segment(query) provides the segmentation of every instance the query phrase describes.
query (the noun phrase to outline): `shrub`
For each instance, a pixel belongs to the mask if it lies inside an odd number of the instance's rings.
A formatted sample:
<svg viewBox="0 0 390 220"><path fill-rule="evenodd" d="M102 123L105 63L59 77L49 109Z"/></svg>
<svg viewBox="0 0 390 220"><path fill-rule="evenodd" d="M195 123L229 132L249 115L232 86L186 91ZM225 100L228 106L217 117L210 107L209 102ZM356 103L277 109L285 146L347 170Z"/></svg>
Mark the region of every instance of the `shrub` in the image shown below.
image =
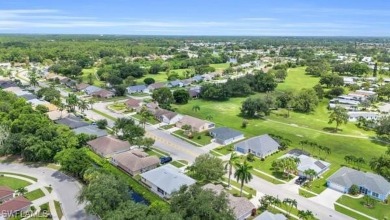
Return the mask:
<svg viewBox="0 0 390 220"><path fill-rule="evenodd" d="M359 194L359 187L357 185L353 184L350 188L349 190L349 194L354 195L355 195Z"/></svg>
<svg viewBox="0 0 390 220"><path fill-rule="evenodd" d="M247 159L249 162L253 162L255 159L253 154L252 153L248 153L247 158Z"/></svg>
<svg viewBox="0 0 390 220"><path fill-rule="evenodd" d="M98 127L98 128L102 129L105 129L108 124L107 120L105 119L100 119L102 120L98 120L97 119L96 124Z"/></svg>

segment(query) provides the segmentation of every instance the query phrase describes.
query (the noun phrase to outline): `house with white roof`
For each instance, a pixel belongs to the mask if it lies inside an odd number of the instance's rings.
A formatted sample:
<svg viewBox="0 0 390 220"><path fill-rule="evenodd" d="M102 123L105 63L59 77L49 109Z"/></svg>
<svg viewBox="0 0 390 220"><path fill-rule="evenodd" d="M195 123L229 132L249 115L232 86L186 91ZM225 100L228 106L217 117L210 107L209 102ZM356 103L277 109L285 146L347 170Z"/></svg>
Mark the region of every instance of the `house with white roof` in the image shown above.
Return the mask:
<svg viewBox="0 0 390 220"><path fill-rule="evenodd" d="M348 112L349 119L348 120L353 122L358 120L359 118L363 118L367 120L377 120L379 118L380 114L376 112Z"/></svg>
<svg viewBox="0 0 390 220"><path fill-rule="evenodd" d="M278 151L280 146L280 144L267 134L255 137L245 140L234 145L235 152L236 151L244 154L251 153L258 157L263 158L264 158Z"/></svg>
<svg viewBox="0 0 390 220"><path fill-rule="evenodd" d="M148 186L149 186L152 191L161 197L166 198L170 198L173 192L178 191L181 187L185 185L190 186L196 183L196 181L190 177L186 175L178 168L170 164L167 164L141 174L141 181Z"/></svg>

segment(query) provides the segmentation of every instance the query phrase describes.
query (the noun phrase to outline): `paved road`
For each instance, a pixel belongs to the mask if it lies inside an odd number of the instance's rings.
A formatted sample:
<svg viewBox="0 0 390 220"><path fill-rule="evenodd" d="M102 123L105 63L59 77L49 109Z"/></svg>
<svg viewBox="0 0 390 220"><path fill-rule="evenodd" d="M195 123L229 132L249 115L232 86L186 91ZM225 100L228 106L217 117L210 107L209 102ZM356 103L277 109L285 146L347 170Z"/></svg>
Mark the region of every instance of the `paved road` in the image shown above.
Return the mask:
<svg viewBox="0 0 390 220"><path fill-rule="evenodd" d="M285 198L289 198L297 200L298 209L304 210L308 210L312 211L314 215L318 218L322 220L350 220L354 219L350 217L336 211L328 207L327 207L320 203L322 201L312 201L297 194L292 191L287 189L281 185L276 185L271 183L256 176L253 176L253 178L247 185L264 194L271 195L277 197L282 200Z"/></svg>
<svg viewBox="0 0 390 220"><path fill-rule="evenodd" d="M175 159L183 159L189 161L190 163L194 162L195 158L200 155L207 152L201 148L195 146L176 137L171 135L166 131L158 129L150 125L146 125L145 129L146 131L146 136L151 137L155 139L155 147L164 151L168 153ZM106 108L106 107L114 102L100 102L94 104L93 108L99 111L109 115L115 118L126 117L122 114L116 113ZM105 117L91 110L85 111L88 118L95 120L104 118ZM114 125L114 121L110 119L106 118L108 122L108 127L112 127Z"/></svg>
<svg viewBox="0 0 390 220"><path fill-rule="evenodd" d="M47 186L51 185L53 187L53 191L59 199L62 205L64 211L64 215L67 220L80 219L95 219L92 217L87 215L84 210L84 204L78 204L77 200L77 196L81 188L81 186L77 181L58 171L49 168L43 167L36 167L13 163L5 164L7 163L0 163L0 171L7 172L11 172L23 174L37 178L38 182L42 182L42 184Z"/></svg>

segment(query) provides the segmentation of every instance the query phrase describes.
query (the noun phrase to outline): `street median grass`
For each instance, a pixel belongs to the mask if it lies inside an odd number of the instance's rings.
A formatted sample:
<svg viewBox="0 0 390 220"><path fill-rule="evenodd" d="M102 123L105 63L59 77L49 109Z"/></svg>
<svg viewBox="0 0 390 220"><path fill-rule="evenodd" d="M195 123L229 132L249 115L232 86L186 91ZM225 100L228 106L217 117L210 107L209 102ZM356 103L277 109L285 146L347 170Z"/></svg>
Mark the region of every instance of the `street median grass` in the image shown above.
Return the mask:
<svg viewBox="0 0 390 220"><path fill-rule="evenodd" d="M148 117L150 118L147 118L146 122L153 125L161 123L159 121L153 117ZM141 115L137 113L138 114L131 115L131 117L132 117L139 121L143 118L142 117Z"/></svg>
<svg viewBox="0 0 390 220"><path fill-rule="evenodd" d="M99 166L103 169L113 174L125 179L129 185L131 189L143 196L143 197L151 203L157 201L165 202L167 202L160 197L152 192L146 187L139 182L123 171L114 166L106 160L102 158L90 150L88 150L87 153L92 162Z"/></svg>
<svg viewBox="0 0 390 220"><path fill-rule="evenodd" d="M355 219L362 220L371 220L371 219L361 215L357 213L345 208L341 206L336 203L334 205L336 211L337 211L351 217Z"/></svg>
<svg viewBox="0 0 390 220"><path fill-rule="evenodd" d="M309 191L305 190L301 188L299 190L299 195L300 195L306 198L309 198L317 196L317 195Z"/></svg>
<svg viewBox="0 0 390 220"><path fill-rule="evenodd" d="M116 118L105 113L95 109L92 109L92 111L102 116L111 120L116 121Z"/></svg>
<svg viewBox="0 0 390 220"><path fill-rule="evenodd" d="M280 180L276 178L274 178L270 176L264 174L260 172L258 172L254 170L253 169L252 174L253 174L259 177L260 178L265 180L271 183L276 184L283 184L285 183Z"/></svg>
<svg viewBox="0 0 390 220"><path fill-rule="evenodd" d="M34 190L25 194L24 196L29 200L32 201L36 200L45 196L45 195L41 189L38 189Z"/></svg>

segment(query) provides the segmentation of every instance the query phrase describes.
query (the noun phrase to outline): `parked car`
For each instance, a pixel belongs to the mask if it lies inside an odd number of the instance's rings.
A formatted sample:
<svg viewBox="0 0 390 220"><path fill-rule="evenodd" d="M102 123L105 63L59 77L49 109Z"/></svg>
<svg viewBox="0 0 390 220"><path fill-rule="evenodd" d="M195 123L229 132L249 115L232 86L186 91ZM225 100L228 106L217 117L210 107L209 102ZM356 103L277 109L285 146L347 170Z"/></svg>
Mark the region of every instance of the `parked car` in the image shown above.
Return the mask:
<svg viewBox="0 0 390 220"><path fill-rule="evenodd" d="M307 177L301 176L299 177L298 178L295 182L296 184L301 185L307 180Z"/></svg>
<svg viewBox="0 0 390 220"><path fill-rule="evenodd" d="M164 164L168 163L172 161L172 157L168 156L164 157L160 157L160 163L163 164Z"/></svg>

